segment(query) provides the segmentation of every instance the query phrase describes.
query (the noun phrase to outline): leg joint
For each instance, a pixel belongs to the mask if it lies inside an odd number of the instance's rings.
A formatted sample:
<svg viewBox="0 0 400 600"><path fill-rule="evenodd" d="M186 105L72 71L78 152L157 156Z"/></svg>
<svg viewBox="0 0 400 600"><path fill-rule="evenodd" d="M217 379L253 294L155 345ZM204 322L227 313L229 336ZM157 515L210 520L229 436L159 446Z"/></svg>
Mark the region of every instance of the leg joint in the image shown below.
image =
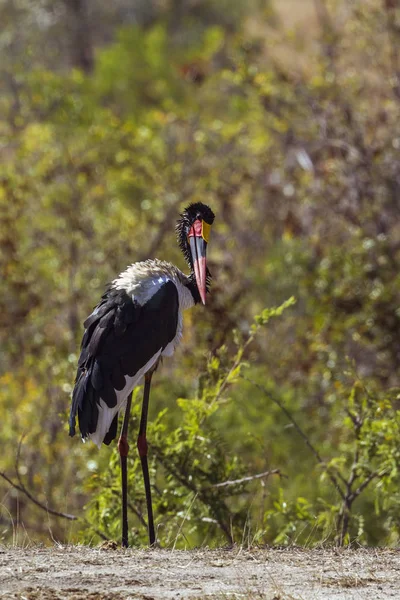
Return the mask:
<svg viewBox="0 0 400 600"><path fill-rule="evenodd" d="M140 458L147 456L147 452L148 448L147 443L146 436L142 434L138 436L137 442L137 446Z"/></svg>
<svg viewBox="0 0 400 600"><path fill-rule="evenodd" d="M126 436L121 436L118 441L118 448L120 456L124 456L125 458L128 454L129 450L129 445Z"/></svg>

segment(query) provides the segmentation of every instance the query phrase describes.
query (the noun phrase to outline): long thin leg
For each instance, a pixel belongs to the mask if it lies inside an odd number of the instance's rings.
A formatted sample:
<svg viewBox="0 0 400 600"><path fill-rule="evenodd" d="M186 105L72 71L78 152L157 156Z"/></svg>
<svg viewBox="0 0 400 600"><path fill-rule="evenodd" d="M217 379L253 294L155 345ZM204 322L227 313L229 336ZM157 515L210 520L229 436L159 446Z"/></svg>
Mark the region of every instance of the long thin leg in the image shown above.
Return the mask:
<svg viewBox="0 0 400 600"><path fill-rule="evenodd" d="M137 441L137 445L141 462L145 488L148 517L148 527L150 546L155 545L155 535L153 515L150 483L147 458L147 442L146 438L147 420L151 381L153 370L145 374L145 380L142 409L139 432Z"/></svg>
<svg viewBox="0 0 400 600"><path fill-rule="evenodd" d="M122 496L122 547L128 547L128 525L127 502L127 458L129 450L129 445L127 439L128 428L132 397L132 391L127 399L123 423L118 443L118 448L120 456L121 474Z"/></svg>

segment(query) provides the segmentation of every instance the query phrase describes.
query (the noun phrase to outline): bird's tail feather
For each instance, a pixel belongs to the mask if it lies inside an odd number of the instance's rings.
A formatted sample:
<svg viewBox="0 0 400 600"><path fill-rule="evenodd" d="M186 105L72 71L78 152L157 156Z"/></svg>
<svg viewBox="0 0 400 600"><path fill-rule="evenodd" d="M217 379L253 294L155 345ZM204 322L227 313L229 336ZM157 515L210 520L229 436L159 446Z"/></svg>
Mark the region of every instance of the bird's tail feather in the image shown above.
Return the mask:
<svg viewBox="0 0 400 600"><path fill-rule="evenodd" d="M82 439L85 439L90 434L94 432L96 428L98 416L98 406L96 400L96 393L91 382L90 372L85 370L81 372L76 381L72 397L72 403L69 422L69 435L74 437L76 430L76 415L79 414L79 423Z"/></svg>

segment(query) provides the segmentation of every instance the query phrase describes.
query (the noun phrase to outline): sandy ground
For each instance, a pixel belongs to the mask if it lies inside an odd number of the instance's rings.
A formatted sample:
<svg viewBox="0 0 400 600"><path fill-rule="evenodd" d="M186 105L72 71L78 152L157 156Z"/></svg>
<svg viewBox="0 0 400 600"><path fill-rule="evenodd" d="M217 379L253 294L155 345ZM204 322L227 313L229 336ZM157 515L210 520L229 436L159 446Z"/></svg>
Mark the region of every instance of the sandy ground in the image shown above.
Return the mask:
<svg viewBox="0 0 400 600"><path fill-rule="evenodd" d="M189 551L120 549L72 546L47 548L33 547L23 549L0 546L0 598L27 600L66 600L179 599L227 599L231 598L281 600L363 600L400 599L400 550L345 550L259 549L199 550Z"/></svg>

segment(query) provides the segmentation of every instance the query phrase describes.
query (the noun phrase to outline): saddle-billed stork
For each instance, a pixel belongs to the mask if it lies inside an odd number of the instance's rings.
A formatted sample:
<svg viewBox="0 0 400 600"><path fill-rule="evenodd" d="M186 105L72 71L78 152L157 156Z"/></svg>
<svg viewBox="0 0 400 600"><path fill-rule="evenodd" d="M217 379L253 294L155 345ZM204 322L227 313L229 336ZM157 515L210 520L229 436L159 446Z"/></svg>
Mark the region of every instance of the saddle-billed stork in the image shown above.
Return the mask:
<svg viewBox="0 0 400 600"><path fill-rule="evenodd" d="M171 356L182 338L183 311L200 302L205 304L211 276L206 265L206 250L214 215L211 209L203 203L193 203L185 209L177 222L176 228L178 243L190 268L190 273L188 277L174 265L157 259L134 263L118 276L110 285L99 303L84 323L85 328L73 394L69 423L69 435L74 437L76 413L83 442L89 437L100 448L102 443L108 445L116 437L119 411L126 410L118 443L121 465L122 495L122 545L128 547L127 490L127 457L129 448L127 440L128 425L133 389L144 379L143 403L137 445L142 467L147 503L149 539L151 546L155 543L155 537L147 456L146 430L150 389L152 375L163 356Z"/></svg>

